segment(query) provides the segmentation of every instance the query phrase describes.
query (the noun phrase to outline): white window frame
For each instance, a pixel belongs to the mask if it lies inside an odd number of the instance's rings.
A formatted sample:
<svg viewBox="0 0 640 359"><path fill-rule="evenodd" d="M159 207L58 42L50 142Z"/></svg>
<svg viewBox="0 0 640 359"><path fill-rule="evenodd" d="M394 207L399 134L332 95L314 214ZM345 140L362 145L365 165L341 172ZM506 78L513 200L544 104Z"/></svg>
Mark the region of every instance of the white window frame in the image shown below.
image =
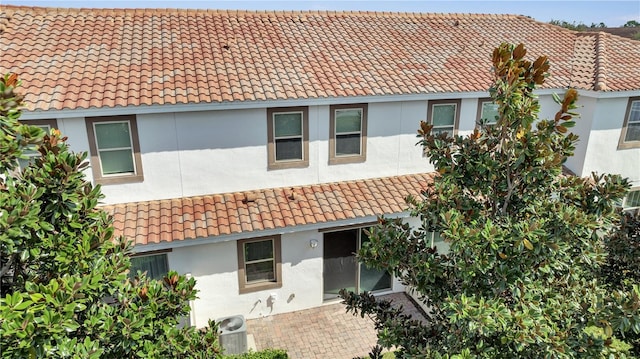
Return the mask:
<svg viewBox="0 0 640 359"><path fill-rule="evenodd" d="M455 136L458 132L460 112L461 100L432 100L428 101L428 107L427 111L428 115L428 120L429 124L434 125L432 129L432 133L442 130L452 128L452 132L446 131L449 132L449 136ZM452 125L442 126L435 126L433 121L434 109L437 106L451 106L452 104L454 107L454 120Z"/></svg>
<svg viewBox="0 0 640 359"><path fill-rule="evenodd" d="M45 120L35 120L25 121L21 124L38 127L44 131L46 135L50 134L51 129L57 129L57 121L54 119L49 119ZM37 150L28 149L21 154L25 157L20 159L18 164L20 169L24 169L23 162L29 163L33 158L41 156Z"/></svg>
<svg viewBox="0 0 640 359"><path fill-rule="evenodd" d="M131 134L131 126L129 121L104 121L96 123L92 123L94 130L94 139L96 142L96 146L98 154L98 158L100 163L100 169L102 173L102 178L115 177L124 175L119 173L113 174L105 174L103 169L103 165L101 153L106 152L128 150L131 154L132 161L133 165L133 172L130 174L135 174L136 163L134 153L133 144L133 140ZM120 124L122 123L126 123L129 130L129 138L130 146L126 147L120 147L105 149L101 149L99 146L97 136L97 130L96 125Z"/></svg>
<svg viewBox="0 0 640 359"><path fill-rule="evenodd" d="M640 187L635 187L630 189L626 196L624 197L622 206L624 211L626 211L640 209L640 205L636 206L627 206L628 201L630 196L637 197L635 196L639 197L639 201L640 199Z"/></svg>
<svg viewBox="0 0 640 359"><path fill-rule="evenodd" d="M302 111L292 111L288 112L273 112L272 119L274 123L273 130L273 135L275 147L275 162L282 162L303 161L305 156L303 148L304 148L304 131L305 127L304 122L304 115ZM275 132L276 128L275 124L277 115L289 115L292 114L300 114L300 120L301 130L299 135L282 136L278 137ZM282 160L278 160L277 142L280 140L288 140L291 139L300 139L300 148L301 158L297 158Z"/></svg>
<svg viewBox="0 0 640 359"><path fill-rule="evenodd" d="M497 123L497 119L491 120L487 119L486 123L481 123L483 122L484 106L486 104L491 104L495 106L497 106L491 98L480 98L478 101L478 107L477 114L476 123L478 127L488 126L492 126L496 124Z"/></svg>

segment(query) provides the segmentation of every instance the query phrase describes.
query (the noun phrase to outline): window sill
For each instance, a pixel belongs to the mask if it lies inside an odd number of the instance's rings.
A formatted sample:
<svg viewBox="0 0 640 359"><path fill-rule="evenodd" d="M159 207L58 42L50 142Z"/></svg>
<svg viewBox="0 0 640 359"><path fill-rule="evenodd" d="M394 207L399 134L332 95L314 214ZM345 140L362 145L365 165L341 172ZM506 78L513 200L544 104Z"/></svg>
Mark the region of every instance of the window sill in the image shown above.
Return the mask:
<svg viewBox="0 0 640 359"><path fill-rule="evenodd" d="M640 141L634 141L632 142L627 142L619 143L617 149L618 150L632 149L636 148L640 148Z"/></svg>
<svg viewBox="0 0 640 359"><path fill-rule="evenodd" d="M307 159L302 161L277 162L269 163L268 166L268 170L278 170L282 169L301 168L305 168L309 167L309 163Z"/></svg>
<svg viewBox="0 0 640 359"><path fill-rule="evenodd" d="M243 294L260 291L281 288L283 283L279 282L262 282L264 283L246 284L243 286L239 287L239 294Z"/></svg>
<svg viewBox="0 0 640 359"><path fill-rule="evenodd" d="M366 161L366 157L361 155L357 156L353 156L335 157L329 159L329 165L349 164L352 163L362 163Z"/></svg>
<svg viewBox="0 0 640 359"><path fill-rule="evenodd" d="M108 177L94 178L95 184L108 185L118 184L135 183L139 183L144 181L144 175L132 175L128 176Z"/></svg>

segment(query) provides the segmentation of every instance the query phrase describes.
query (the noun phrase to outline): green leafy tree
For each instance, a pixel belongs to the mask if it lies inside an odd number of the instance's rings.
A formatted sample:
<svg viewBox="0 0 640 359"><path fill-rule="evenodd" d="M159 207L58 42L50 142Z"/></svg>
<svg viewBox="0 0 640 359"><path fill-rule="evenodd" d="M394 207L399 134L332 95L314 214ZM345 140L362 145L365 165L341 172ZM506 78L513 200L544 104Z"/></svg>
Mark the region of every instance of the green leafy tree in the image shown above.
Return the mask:
<svg viewBox="0 0 640 359"><path fill-rule="evenodd" d="M399 220L381 219L379 225L370 229L370 241L358 254L361 260L373 267L389 270L405 284L415 289L429 309L427 323L423 324L404 316L385 302L378 302L368 293L359 294L343 291L342 296L349 311L374 318L380 346L398 348L397 357L459 358L575 358L625 357L629 350L613 333L640 332L640 287L636 285L622 289L608 289L599 278L599 268L606 260L604 238L616 228L619 216L615 208L630 184L618 175L594 175L590 178L563 176L562 165L573 154L578 137L567 130L574 125L577 91L568 89L563 98L555 97L560 109L552 120L538 120L539 105L533 90L544 83L550 64L544 55L532 62L525 59L526 51L523 45L502 44L494 50L492 58L494 82L489 92L499 108L496 126L482 126L466 137L431 133L432 125L423 122L419 131L420 143L439 174L421 198L407 198L412 214L420 220L421 228L413 228ZM450 247L448 253L439 253L430 242L431 232L440 232Z"/></svg>
<svg viewBox="0 0 640 359"><path fill-rule="evenodd" d="M0 259L2 279L2 298L0 302L0 355L4 358L134 358L184 358L188 357L215 358L220 351L215 322L206 329L178 328L178 320L189 313L188 301L195 298L195 281L171 272L161 281L148 279L141 273L133 280L128 279L130 247L124 239L114 237L111 219L96 206L102 197L99 186L93 187L82 172L87 166L86 153L72 153L58 131L45 134L38 128L19 124L21 97L14 92L19 83L16 75L0 78L0 172ZM34 145L39 154L21 171L16 165L25 148Z"/></svg>
<svg viewBox="0 0 640 359"><path fill-rule="evenodd" d="M576 22L569 23L569 22L562 20L550 20L550 24L562 27L572 30L577 31L586 31L590 29L606 28L607 26L603 22L597 23L592 23L589 26L581 22L576 24Z"/></svg>
<svg viewBox="0 0 640 359"><path fill-rule="evenodd" d="M640 23L638 21L634 20L631 20L627 22L621 27L640 27Z"/></svg>
<svg viewBox="0 0 640 359"><path fill-rule="evenodd" d="M640 239L640 212L639 210L622 213L622 222L619 230L606 239L606 247L609 254L606 262L602 269L602 275L605 282L612 290L618 290L640 284ZM632 353L637 357L640 357L640 333L634 332L629 333L617 333L621 337L624 335L626 341L633 345Z"/></svg>

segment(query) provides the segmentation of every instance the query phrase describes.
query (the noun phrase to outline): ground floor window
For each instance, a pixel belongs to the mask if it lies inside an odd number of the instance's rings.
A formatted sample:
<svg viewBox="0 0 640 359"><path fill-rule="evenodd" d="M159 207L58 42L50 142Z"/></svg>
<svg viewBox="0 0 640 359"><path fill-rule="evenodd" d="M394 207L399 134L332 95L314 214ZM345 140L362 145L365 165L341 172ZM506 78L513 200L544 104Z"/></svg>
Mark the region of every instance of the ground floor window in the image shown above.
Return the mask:
<svg viewBox="0 0 640 359"><path fill-rule="evenodd" d="M362 244L369 240L367 235L363 227L339 231L324 233L323 267L324 301L338 297L338 292L343 288L357 292L391 290L391 276L389 272L370 268L364 264L357 261L356 253L362 246Z"/></svg>
<svg viewBox="0 0 640 359"><path fill-rule="evenodd" d="M252 239L240 240L237 242L239 287L240 293L244 293L267 289L278 288L282 286L281 273L280 242L280 236L272 236Z"/></svg>
<svg viewBox="0 0 640 359"><path fill-rule="evenodd" d="M629 191L626 196L623 202L623 206L624 210L628 210L640 208L640 188L636 188Z"/></svg>

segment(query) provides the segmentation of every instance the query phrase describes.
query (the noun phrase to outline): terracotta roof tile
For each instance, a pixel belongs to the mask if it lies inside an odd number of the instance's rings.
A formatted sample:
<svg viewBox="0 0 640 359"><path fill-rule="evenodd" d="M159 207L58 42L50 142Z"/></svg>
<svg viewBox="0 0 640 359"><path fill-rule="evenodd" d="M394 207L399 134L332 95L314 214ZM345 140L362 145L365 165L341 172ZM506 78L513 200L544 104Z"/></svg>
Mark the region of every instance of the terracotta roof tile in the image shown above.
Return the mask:
<svg viewBox="0 0 640 359"><path fill-rule="evenodd" d="M116 235L123 235L131 240L137 245L189 240L246 232L257 232L263 230L321 223L345 219L353 219L402 212L407 208L403 198L410 194L416 196L433 180L433 174L416 174L402 176L287 188L275 188L246 192L231 193L173 199L111 205L102 207L107 212L112 215Z"/></svg>
<svg viewBox="0 0 640 359"><path fill-rule="evenodd" d="M640 42L605 33L579 33L516 15L424 14L361 12L282 12L152 9L66 9L0 6L0 71L19 73L29 110L69 109L172 104L187 104L284 99L308 99L332 97L417 94L433 92L486 91L490 83L490 53L499 42L525 43L531 57L547 55L552 63L552 75L545 86L552 88L575 86L581 89L615 91L640 89Z"/></svg>

